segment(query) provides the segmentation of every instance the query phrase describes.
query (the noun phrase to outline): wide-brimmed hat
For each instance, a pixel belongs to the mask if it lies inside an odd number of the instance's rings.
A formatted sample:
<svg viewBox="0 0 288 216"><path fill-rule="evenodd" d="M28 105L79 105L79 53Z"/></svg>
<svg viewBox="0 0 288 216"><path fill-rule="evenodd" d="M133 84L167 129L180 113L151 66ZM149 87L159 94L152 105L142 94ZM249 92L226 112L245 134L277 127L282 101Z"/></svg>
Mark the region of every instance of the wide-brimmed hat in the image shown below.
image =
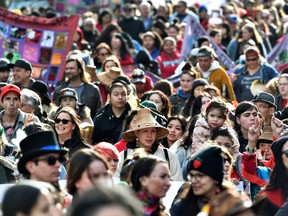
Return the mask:
<svg viewBox="0 0 288 216"><path fill-rule="evenodd" d="M119 76L122 75L122 70L120 68L116 67L111 67L110 71L103 72L98 74L97 75L98 80L104 85L106 86L110 86L115 79Z"/></svg>
<svg viewBox="0 0 288 216"><path fill-rule="evenodd" d="M265 92L261 92L263 93L260 93L253 98L252 102L256 102L260 101L268 103L269 105L274 107L276 110L275 100L274 96L272 94Z"/></svg>
<svg viewBox="0 0 288 216"><path fill-rule="evenodd" d="M20 144L20 148L22 153L22 157L19 160L18 165L18 169L20 173L25 174L29 174L29 173L25 166L27 162L42 155L48 154L51 153L60 153L61 155L65 155L68 151L65 149L61 148L56 138L55 134L51 131L44 131L42 132L38 132L28 136L21 141Z"/></svg>
<svg viewBox="0 0 288 216"><path fill-rule="evenodd" d="M39 94L40 96L43 100L43 104L50 104L51 102L51 100L48 93L48 87L46 83L40 80L35 80L35 82L33 82L30 88L32 90Z"/></svg>
<svg viewBox="0 0 288 216"><path fill-rule="evenodd" d="M132 121L132 125L131 129L130 129L125 132L124 132L122 136L124 140L129 141L133 141L136 137L134 133L134 131L137 131L146 128L157 128L157 131L156 140L161 139L167 136L169 133L168 129L160 125L153 117L151 113L150 109L144 108L137 110L137 116L136 114L135 120Z"/></svg>
<svg viewBox="0 0 288 216"><path fill-rule="evenodd" d="M273 132L271 126L264 126L263 130L260 136L259 135L259 139L258 139L256 147L259 148L259 144L262 143L272 144L273 140Z"/></svg>

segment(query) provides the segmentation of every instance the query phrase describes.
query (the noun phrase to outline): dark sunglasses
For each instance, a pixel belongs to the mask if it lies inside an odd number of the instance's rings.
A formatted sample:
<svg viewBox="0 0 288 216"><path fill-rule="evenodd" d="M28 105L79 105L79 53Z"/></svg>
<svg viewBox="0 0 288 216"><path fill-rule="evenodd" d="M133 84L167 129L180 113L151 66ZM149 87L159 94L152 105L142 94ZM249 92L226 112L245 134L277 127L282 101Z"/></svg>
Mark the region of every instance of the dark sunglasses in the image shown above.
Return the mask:
<svg viewBox="0 0 288 216"><path fill-rule="evenodd" d="M52 156L48 156L46 157L33 160L35 161L33 162L38 163L40 161L46 161L48 165L52 166L56 164L57 160L58 161L61 163L65 163L66 161L66 160L65 156L57 156L59 157Z"/></svg>
<svg viewBox="0 0 288 216"><path fill-rule="evenodd" d="M250 58L245 60L249 62L251 61L255 61L259 58L257 57L255 58Z"/></svg>
<svg viewBox="0 0 288 216"><path fill-rule="evenodd" d="M284 151L283 150L282 154L285 154L286 158L288 158L288 149Z"/></svg>
<svg viewBox="0 0 288 216"><path fill-rule="evenodd" d="M65 119L58 119L58 118L54 120L56 124L59 124L61 121L63 124L67 124L72 121Z"/></svg>

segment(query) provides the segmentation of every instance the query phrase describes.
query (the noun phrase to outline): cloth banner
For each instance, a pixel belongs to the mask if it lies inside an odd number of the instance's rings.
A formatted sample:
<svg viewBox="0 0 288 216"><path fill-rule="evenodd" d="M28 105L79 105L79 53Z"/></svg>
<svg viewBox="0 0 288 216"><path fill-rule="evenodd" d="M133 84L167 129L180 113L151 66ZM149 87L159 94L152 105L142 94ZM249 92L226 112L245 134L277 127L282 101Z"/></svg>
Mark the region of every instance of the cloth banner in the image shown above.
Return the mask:
<svg viewBox="0 0 288 216"><path fill-rule="evenodd" d="M187 23L182 46L181 53L181 60L185 62L188 58L188 56L193 48L195 43L196 43L198 37L204 36L208 36L210 39L210 37L206 31L202 26L194 17L190 16L187 19ZM227 69L232 70L234 66L234 63L220 47L211 40L213 47L212 47L215 51L217 55L219 60Z"/></svg>
<svg viewBox="0 0 288 216"><path fill-rule="evenodd" d="M0 8L0 56L8 59L13 64L17 59L22 58L27 60L32 63L33 68L32 77L38 79L45 81L48 85L50 91L62 77L64 72L66 55L70 51L73 41L74 34L75 34L79 19L79 15L57 17L49 19L31 16L24 16L13 13L3 8Z"/></svg>
<svg viewBox="0 0 288 216"><path fill-rule="evenodd" d="M267 59L268 63L272 65L280 72L284 69L288 67L288 35L286 35L283 40L274 47L270 52L267 57Z"/></svg>

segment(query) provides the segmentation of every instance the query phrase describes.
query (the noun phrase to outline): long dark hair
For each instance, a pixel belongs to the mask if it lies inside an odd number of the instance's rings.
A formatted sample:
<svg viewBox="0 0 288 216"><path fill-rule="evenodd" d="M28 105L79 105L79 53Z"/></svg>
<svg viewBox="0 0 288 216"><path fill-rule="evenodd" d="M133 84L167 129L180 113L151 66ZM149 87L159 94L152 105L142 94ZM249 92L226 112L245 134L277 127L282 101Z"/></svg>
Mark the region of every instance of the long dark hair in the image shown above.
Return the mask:
<svg viewBox="0 0 288 216"><path fill-rule="evenodd" d="M196 97L193 103L191 110L191 117L195 117L193 116L200 114L201 112L202 103L202 99L203 97L207 97L211 99L213 98L208 94L209 93L203 92L201 94Z"/></svg>
<svg viewBox="0 0 288 216"><path fill-rule="evenodd" d="M159 90L152 90L147 93L148 94L147 96L147 100L149 100L150 96L154 94L158 94L159 95L164 106L164 109L163 110L159 110L167 119L170 116L171 112L172 105L169 98L161 91Z"/></svg>
<svg viewBox="0 0 288 216"><path fill-rule="evenodd" d="M131 55L129 51L129 49L127 45L127 42L121 33L114 33L111 38L112 39L114 37L120 40L121 42L121 46L119 52L120 50L120 57L124 60L126 60L126 54Z"/></svg>

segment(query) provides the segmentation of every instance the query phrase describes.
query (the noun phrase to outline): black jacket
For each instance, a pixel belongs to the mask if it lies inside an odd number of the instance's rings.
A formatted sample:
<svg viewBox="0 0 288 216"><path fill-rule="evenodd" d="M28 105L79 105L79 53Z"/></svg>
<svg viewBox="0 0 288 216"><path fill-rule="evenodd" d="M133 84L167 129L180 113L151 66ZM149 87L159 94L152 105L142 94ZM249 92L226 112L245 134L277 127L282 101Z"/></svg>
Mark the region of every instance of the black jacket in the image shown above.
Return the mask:
<svg viewBox="0 0 288 216"><path fill-rule="evenodd" d="M114 144L118 142L121 138L123 130L123 124L127 117L130 113L131 108L129 104L127 103L124 111L118 119L114 114L112 110L112 105L109 103L98 112L93 121L94 122L94 126L92 142L94 144L104 141L107 142Z"/></svg>

